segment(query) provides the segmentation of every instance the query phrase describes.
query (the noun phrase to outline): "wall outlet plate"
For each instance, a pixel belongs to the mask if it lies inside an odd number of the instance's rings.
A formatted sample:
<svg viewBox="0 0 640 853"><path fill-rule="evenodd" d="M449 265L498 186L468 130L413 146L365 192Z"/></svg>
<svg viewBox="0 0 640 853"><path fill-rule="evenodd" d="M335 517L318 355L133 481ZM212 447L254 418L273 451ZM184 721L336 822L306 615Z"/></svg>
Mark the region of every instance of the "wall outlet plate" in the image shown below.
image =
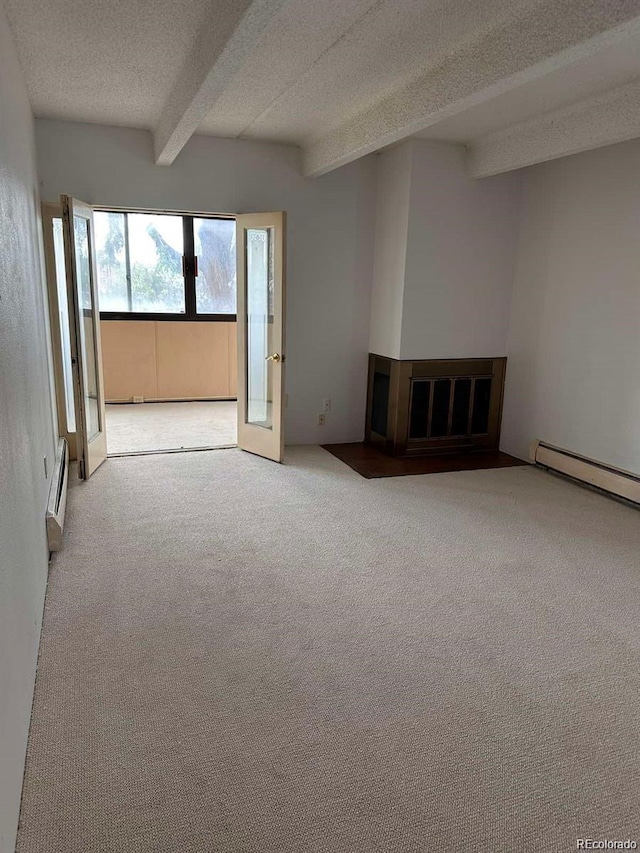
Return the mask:
<svg viewBox="0 0 640 853"><path fill-rule="evenodd" d="M323 401L323 412L327 412L331 410L331 398L324 398Z"/></svg>
<svg viewBox="0 0 640 853"><path fill-rule="evenodd" d="M318 426L324 426L326 421L326 417L324 413L320 413L317 417L317 422Z"/></svg>
<svg viewBox="0 0 640 853"><path fill-rule="evenodd" d="M136 403L143 403L144 401L144 397L142 396L135 396L134 394L133 398L133 402Z"/></svg>

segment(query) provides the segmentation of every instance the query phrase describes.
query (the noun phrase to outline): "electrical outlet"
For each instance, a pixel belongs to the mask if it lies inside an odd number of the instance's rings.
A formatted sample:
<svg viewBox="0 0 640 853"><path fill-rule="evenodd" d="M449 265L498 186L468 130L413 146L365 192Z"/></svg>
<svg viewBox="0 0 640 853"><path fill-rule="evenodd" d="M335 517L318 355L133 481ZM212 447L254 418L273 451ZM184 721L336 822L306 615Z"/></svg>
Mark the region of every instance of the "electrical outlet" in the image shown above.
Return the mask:
<svg viewBox="0 0 640 853"><path fill-rule="evenodd" d="M327 412L331 410L331 398L324 398L323 401L323 412Z"/></svg>
<svg viewBox="0 0 640 853"><path fill-rule="evenodd" d="M326 417L324 413L320 413L317 417L317 422L318 426L324 426L326 421Z"/></svg>
<svg viewBox="0 0 640 853"><path fill-rule="evenodd" d="M143 403L144 401L144 396L138 396L134 395L133 398L133 402L136 403Z"/></svg>

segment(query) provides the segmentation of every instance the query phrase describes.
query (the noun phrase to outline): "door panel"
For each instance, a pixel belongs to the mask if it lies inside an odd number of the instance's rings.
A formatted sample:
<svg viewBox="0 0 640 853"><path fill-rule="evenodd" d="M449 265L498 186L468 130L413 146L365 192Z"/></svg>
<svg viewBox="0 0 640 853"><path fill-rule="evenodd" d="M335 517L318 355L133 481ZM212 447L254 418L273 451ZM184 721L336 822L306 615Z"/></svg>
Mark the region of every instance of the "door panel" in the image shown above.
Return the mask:
<svg viewBox="0 0 640 853"><path fill-rule="evenodd" d="M68 299L72 317L71 350L74 378L78 458L80 478L87 479L106 458L105 411L100 342L100 328L92 210L90 206L66 196L61 196Z"/></svg>
<svg viewBox="0 0 640 853"><path fill-rule="evenodd" d="M238 305L237 309L238 359L238 444L240 448L279 462L283 461L284 445L283 422L284 394L285 223L285 213L273 213L241 215L237 217L237 283Z"/></svg>

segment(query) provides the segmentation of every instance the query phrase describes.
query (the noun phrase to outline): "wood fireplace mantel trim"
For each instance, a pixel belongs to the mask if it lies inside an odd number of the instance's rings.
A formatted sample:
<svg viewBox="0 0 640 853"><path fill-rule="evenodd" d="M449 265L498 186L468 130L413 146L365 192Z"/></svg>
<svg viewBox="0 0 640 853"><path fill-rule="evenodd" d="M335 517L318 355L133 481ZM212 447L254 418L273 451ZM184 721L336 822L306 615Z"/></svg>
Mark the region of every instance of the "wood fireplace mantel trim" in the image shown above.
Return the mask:
<svg viewBox="0 0 640 853"><path fill-rule="evenodd" d="M369 353L369 368L365 436L365 441L394 456L417 455L452 452L458 450L497 450L499 443L506 364L506 357L463 359L400 360ZM455 380L470 379L472 390L477 387L473 380L491 378L486 432L472 434L470 426L467 435L422 436L417 438L410 435L410 416L412 405L412 395L416 381L452 380L449 399L449 424L454 403ZM374 395L379 401L381 392L374 387L377 380L385 390L388 376L387 408L384 433L376 430L374 422ZM380 430L380 410L378 409L377 425ZM469 402L470 414L474 402L472 397Z"/></svg>

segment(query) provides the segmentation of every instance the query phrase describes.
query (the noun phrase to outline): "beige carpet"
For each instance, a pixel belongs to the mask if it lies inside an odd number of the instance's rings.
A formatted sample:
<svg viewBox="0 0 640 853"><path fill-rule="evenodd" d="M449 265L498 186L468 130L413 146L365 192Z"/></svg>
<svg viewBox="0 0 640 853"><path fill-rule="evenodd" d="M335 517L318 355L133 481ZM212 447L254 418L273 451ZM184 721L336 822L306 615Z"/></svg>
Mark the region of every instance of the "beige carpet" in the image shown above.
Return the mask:
<svg viewBox="0 0 640 853"><path fill-rule="evenodd" d="M578 837L640 840L640 518L639 512L528 467L366 481L320 448L290 449L285 467L234 450L110 459L89 482L71 489L66 550L52 560L18 844L19 853L407 853L571 851Z"/></svg>
<svg viewBox="0 0 640 853"><path fill-rule="evenodd" d="M237 405L235 401L198 401L192 402L126 404L106 404L107 432L107 448L109 454L173 449L223 446L237 444Z"/></svg>

